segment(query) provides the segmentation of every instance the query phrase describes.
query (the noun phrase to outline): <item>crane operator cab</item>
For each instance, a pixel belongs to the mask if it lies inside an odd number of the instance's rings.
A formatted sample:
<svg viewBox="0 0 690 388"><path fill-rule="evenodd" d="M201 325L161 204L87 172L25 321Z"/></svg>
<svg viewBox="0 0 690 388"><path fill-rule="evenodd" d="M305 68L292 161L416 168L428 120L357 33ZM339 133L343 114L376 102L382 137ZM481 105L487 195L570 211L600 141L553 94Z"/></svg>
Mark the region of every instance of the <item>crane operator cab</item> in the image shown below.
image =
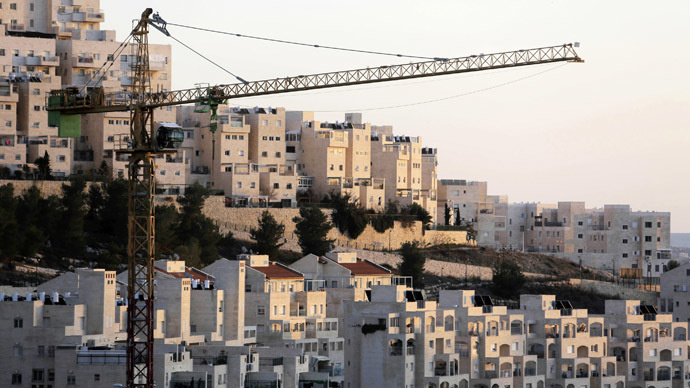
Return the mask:
<svg viewBox="0 0 690 388"><path fill-rule="evenodd" d="M184 139L184 135L182 129L178 124L165 122L156 123L155 138L155 147L156 151L173 151L179 149Z"/></svg>

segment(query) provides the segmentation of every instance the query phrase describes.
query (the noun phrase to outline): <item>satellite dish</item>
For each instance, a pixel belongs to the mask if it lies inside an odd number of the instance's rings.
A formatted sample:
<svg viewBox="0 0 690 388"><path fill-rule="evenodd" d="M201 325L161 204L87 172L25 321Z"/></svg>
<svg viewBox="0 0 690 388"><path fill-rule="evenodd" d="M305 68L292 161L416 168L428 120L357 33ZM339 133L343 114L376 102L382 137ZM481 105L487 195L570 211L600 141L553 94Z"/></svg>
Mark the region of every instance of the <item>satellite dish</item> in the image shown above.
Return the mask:
<svg viewBox="0 0 690 388"><path fill-rule="evenodd" d="M574 42L574 47L580 47L580 42Z"/></svg>
<svg viewBox="0 0 690 388"><path fill-rule="evenodd" d="M173 257L175 260L179 260L180 256L176 253L175 254L174 252Z"/></svg>
<svg viewBox="0 0 690 388"><path fill-rule="evenodd" d="M241 249L243 253L247 253L247 248L244 246L242 246Z"/></svg>

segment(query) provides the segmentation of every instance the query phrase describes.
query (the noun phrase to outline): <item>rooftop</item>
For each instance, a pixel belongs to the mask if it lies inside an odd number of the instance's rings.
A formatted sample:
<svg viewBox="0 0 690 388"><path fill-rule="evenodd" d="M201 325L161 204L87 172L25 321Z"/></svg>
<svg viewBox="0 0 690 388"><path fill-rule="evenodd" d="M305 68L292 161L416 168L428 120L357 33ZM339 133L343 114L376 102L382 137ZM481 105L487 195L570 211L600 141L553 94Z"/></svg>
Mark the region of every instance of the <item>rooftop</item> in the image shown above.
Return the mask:
<svg viewBox="0 0 690 388"><path fill-rule="evenodd" d="M266 279L303 279L304 275L299 272L292 269L279 263L269 262L268 266L249 266L253 269L262 273L266 276Z"/></svg>
<svg viewBox="0 0 690 388"><path fill-rule="evenodd" d="M339 262L338 264L346 268L350 271L352 276L360 276L383 275L391 275L391 271L385 268L375 264L367 260L362 260L358 258L355 262L345 263L347 262ZM332 261L336 261L330 258L326 258Z"/></svg>

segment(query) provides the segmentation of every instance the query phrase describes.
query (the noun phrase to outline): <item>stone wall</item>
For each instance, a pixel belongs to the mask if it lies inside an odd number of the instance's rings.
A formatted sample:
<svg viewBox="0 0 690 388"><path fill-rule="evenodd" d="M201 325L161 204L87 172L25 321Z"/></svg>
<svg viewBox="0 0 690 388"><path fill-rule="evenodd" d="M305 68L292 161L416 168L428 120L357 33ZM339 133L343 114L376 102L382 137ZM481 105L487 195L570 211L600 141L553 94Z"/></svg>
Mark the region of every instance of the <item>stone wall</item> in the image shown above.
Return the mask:
<svg viewBox="0 0 690 388"><path fill-rule="evenodd" d="M291 220L299 214L299 209L291 208L237 208L225 207L223 197L216 196L207 198L204 209L204 213L215 221L223 233L230 231L239 239L248 240L250 230L257 227L259 217L264 210L268 210L277 220L285 225L285 249L299 250L295 233L295 223ZM351 239L343 235L335 228L330 231L328 237L335 240L334 245L347 248L377 250L396 250L405 242L415 240L426 242L465 240L465 232L453 232L426 231L426 236L423 232L421 222L417 221L407 228L403 227L401 223L396 221L394 227L382 233L377 233L370 224L357 239ZM331 209L322 209L327 214L331 214ZM427 235L431 232L432 240L428 240Z"/></svg>
<svg viewBox="0 0 690 388"><path fill-rule="evenodd" d="M581 289L589 291L593 291L609 297L616 297L627 300L640 300L647 304L655 305L657 302L657 298L658 294L654 292L646 291L635 288L620 286L614 283L590 280L570 279L570 284Z"/></svg>
<svg viewBox="0 0 690 388"><path fill-rule="evenodd" d="M0 180L0 186L7 185L5 184L11 183L14 188L14 192L15 196L21 195L23 192L32 186L37 186L42 193L46 197L52 195L62 195L62 184L67 182L60 181L30 180Z"/></svg>

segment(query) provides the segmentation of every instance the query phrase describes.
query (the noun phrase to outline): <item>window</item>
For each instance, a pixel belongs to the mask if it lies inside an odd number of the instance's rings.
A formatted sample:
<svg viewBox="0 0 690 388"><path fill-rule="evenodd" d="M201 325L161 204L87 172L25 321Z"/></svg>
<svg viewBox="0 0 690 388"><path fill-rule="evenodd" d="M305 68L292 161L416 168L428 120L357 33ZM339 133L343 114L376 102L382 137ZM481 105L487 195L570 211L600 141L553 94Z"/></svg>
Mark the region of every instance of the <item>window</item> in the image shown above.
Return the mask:
<svg viewBox="0 0 690 388"><path fill-rule="evenodd" d="M628 229L628 225L626 224L627 225L622 225L622 229L627 230Z"/></svg>
<svg viewBox="0 0 690 388"><path fill-rule="evenodd" d="M645 236L645 242L652 242L652 236Z"/></svg>
<svg viewBox="0 0 690 388"><path fill-rule="evenodd" d="M11 3L10 5L10 9L12 10L16 10L17 8L17 4L15 3Z"/></svg>
<svg viewBox="0 0 690 388"><path fill-rule="evenodd" d="M622 242L624 244L628 244L628 239L623 239Z"/></svg>
<svg viewBox="0 0 690 388"><path fill-rule="evenodd" d="M226 150L225 153L226 156L230 156L230 150Z"/></svg>
<svg viewBox="0 0 690 388"><path fill-rule="evenodd" d="M583 234L578 234L578 239L583 239Z"/></svg>
<svg viewBox="0 0 690 388"><path fill-rule="evenodd" d="M37 348L38 357L39 356L44 356L45 354L45 346L39 345Z"/></svg>
<svg viewBox="0 0 690 388"><path fill-rule="evenodd" d="M261 156L263 157L267 157L267 152L265 151L263 152L262 152Z"/></svg>
<svg viewBox="0 0 690 388"><path fill-rule="evenodd" d="M14 345L13 348L13 356L22 356L23 354L23 350L21 345Z"/></svg>
<svg viewBox="0 0 690 388"><path fill-rule="evenodd" d="M283 126L282 125L282 121L281 120L277 120L276 122L276 126L279 127ZM278 136L277 140L279 141L280 139Z"/></svg>
<svg viewBox="0 0 690 388"><path fill-rule="evenodd" d="M15 318L14 321L14 328L22 328L23 326L23 319L21 318Z"/></svg>
<svg viewBox="0 0 690 388"><path fill-rule="evenodd" d="M19 373L13 373L12 376L12 385L21 385L22 383L22 375Z"/></svg>
<svg viewBox="0 0 690 388"><path fill-rule="evenodd" d="M644 225L645 228L652 228L652 222L645 222Z"/></svg>
<svg viewBox="0 0 690 388"><path fill-rule="evenodd" d="M30 3L30 11L32 11L33 13L34 9L34 3Z"/></svg>
<svg viewBox="0 0 690 388"><path fill-rule="evenodd" d="M76 376L72 375L68 375L67 378L67 385L76 385Z"/></svg>
<svg viewBox="0 0 690 388"><path fill-rule="evenodd" d="M276 152L275 155L275 157L279 157L277 158L281 157L281 152Z"/></svg>
<svg viewBox="0 0 690 388"><path fill-rule="evenodd" d="M257 305L257 315L260 316L264 316L265 314L265 306L261 305Z"/></svg>
<svg viewBox="0 0 690 388"><path fill-rule="evenodd" d="M281 139L280 135L279 137L278 135L275 139L277 140L275 141L280 141Z"/></svg>
<svg viewBox="0 0 690 388"><path fill-rule="evenodd" d="M250 188L254 189L256 186L255 182L251 182L250 184Z"/></svg>
<svg viewBox="0 0 690 388"><path fill-rule="evenodd" d="M35 382L43 382L44 380L44 370L42 369L33 369L32 372L32 381Z"/></svg>
<svg viewBox="0 0 690 388"><path fill-rule="evenodd" d="M237 188L242 188L242 182L237 182Z"/></svg>
<svg viewBox="0 0 690 388"><path fill-rule="evenodd" d="M5 49L0 49L0 56L5 56Z"/></svg>
<svg viewBox="0 0 690 388"><path fill-rule="evenodd" d="M661 222L657 222L657 228L661 228Z"/></svg>
<svg viewBox="0 0 690 388"><path fill-rule="evenodd" d="M225 168L225 172L230 172L232 171L232 167L230 166L226 166Z"/></svg>
<svg viewBox="0 0 690 388"><path fill-rule="evenodd" d="M240 156L244 156L244 150L240 150L238 154Z"/></svg>
<svg viewBox="0 0 690 388"><path fill-rule="evenodd" d="M94 374L94 381L100 381L100 374Z"/></svg>
<svg viewBox="0 0 690 388"><path fill-rule="evenodd" d="M268 120L262 120L262 125L264 126L268 126Z"/></svg>
<svg viewBox="0 0 690 388"><path fill-rule="evenodd" d="M289 183L286 185L286 189L290 190L291 188L292 190L292 185L293 184Z"/></svg>

